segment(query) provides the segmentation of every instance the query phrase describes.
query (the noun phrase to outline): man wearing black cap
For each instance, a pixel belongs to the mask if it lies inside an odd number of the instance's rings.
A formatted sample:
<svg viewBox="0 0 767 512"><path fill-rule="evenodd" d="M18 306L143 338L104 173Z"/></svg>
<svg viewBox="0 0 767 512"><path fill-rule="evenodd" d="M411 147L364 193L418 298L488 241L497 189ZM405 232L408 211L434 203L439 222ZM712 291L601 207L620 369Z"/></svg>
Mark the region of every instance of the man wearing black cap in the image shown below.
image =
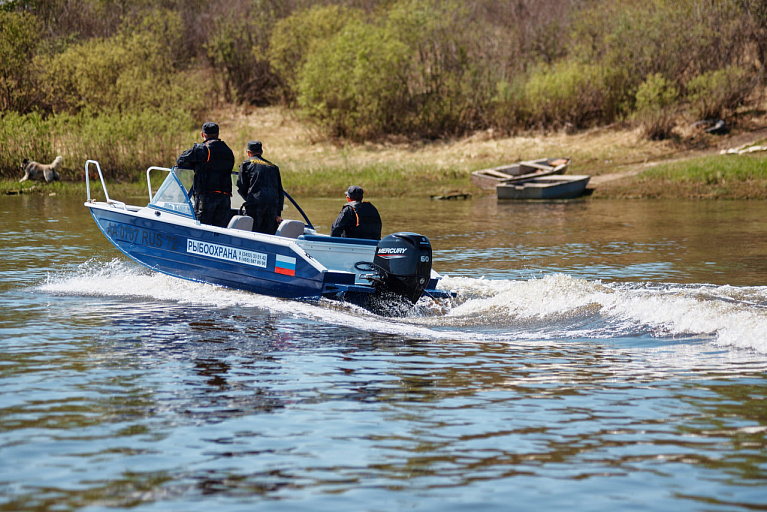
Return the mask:
<svg viewBox="0 0 767 512"><path fill-rule="evenodd" d="M207 122L202 125L201 135L204 143L196 143L191 149L187 150L179 156L176 163L177 168L194 169L194 180L193 189L195 214L198 220L203 223L222 227L226 227L231 217L231 199L232 187L231 172L235 163L234 154L224 141L219 140L219 126L215 123Z"/></svg>
<svg viewBox="0 0 767 512"><path fill-rule="evenodd" d="M280 173L278 166L268 161L262 157L262 144L258 141L250 141L247 145L247 151L248 159L241 163L237 183L238 192L245 200L246 213L254 219L252 231L274 235L281 221L281 214L284 204L284 196Z"/></svg>
<svg viewBox="0 0 767 512"><path fill-rule="evenodd" d="M358 186L350 186L346 192L347 200L347 204L343 206L341 211L331 228L331 236L351 238L358 238L380 240L382 227L382 222L378 211L370 202L363 202L363 196L364 192L362 188Z"/></svg>

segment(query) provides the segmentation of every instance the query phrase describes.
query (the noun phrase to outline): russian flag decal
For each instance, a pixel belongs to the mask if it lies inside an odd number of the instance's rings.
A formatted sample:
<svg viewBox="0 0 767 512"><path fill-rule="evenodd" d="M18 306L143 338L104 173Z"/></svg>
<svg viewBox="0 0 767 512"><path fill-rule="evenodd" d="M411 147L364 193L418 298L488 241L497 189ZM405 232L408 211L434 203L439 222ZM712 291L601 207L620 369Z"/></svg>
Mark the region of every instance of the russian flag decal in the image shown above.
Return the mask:
<svg viewBox="0 0 767 512"><path fill-rule="evenodd" d="M288 256L276 255L275 270L276 273L291 276L295 276L296 259Z"/></svg>

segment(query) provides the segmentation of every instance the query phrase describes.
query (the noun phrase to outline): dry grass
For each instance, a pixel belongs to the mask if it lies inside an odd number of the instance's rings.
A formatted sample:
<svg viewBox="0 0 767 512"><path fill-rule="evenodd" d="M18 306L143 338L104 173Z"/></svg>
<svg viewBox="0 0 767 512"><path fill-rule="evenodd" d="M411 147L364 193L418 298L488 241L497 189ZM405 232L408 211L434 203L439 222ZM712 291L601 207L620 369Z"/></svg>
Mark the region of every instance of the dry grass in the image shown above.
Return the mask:
<svg viewBox="0 0 767 512"><path fill-rule="evenodd" d="M294 115L280 107L256 108L229 108L219 110L213 117L222 127L222 136L232 147L238 157L245 157L244 148L247 140L256 139L263 141L266 157L281 166L286 186L300 194L336 195L355 179L375 186L378 196L403 194L430 195L452 192L483 194L469 183L471 171L521 160L552 156L570 156L573 162L568 172L572 174L590 174L595 191L594 197L656 197L675 193L700 197L716 196L716 190L701 192L698 185L693 189L638 179L643 171L656 163L718 153L720 149L767 137L765 119L753 119L727 136L713 136L680 128L677 140L653 141L644 139L638 129L620 125L595 129L577 134L553 133L498 138L492 131L479 132L468 137L446 141L420 142L393 139L381 142L360 144L327 140Z"/></svg>
<svg viewBox="0 0 767 512"><path fill-rule="evenodd" d="M587 171L597 175L618 166L660 158L675 153L672 142L643 141L636 130L614 127L602 128L574 135L558 133L499 138L490 130L477 133L469 137L447 141L417 142L392 139L384 142L357 144L324 139L296 117L280 107L242 109L230 108L219 110L217 120L221 126L223 138L244 157L244 146L248 140L257 139L264 143L265 155L289 170L300 171L300 168L321 161L326 165L340 168L393 164L443 168L468 172L505 163L548 156L571 156L573 172Z"/></svg>
<svg viewBox="0 0 767 512"><path fill-rule="evenodd" d="M319 168L341 173L353 179L356 170L364 178L363 169L380 169L382 173L396 169L402 174L412 177L412 184L425 183L427 187L415 187L424 195L444 193L444 188L433 178L441 176L455 176L450 188L463 192L478 193L468 181L471 171L521 160L552 156L570 156L573 160L570 172L597 175L608 172L620 166L664 157L674 153L673 144L643 140L636 131L617 127L604 128L574 135L556 133L499 138L491 131L480 132L468 137L448 141L420 142L397 140L360 144L323 139L305 123L282 108L230 108L219 110L212 118L220 124L222 136L234 150L237 157L245 157L244 148L248 140L261 140L264 145L264 156L281 166L284 181L306 183L297 176L315 173ZM323 183L314 183L313 193L338 193L323 188ZM401 191L395 187L377 194L399 195Z"/></svg>

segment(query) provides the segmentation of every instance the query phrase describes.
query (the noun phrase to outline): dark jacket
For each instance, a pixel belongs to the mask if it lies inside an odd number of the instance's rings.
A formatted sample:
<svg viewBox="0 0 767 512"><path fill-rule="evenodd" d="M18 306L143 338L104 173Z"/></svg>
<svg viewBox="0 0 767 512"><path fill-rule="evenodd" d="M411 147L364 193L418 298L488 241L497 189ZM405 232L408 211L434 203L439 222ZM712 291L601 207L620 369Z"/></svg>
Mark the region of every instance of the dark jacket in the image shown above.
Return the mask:
<svg viewBox="0 0 767 512"><path fill-rule="evenodd" d="M271 205L278 206L278 211L282 211L284 204L284 196L279 167L259 156L252 156L240 164L237 185L238 192L245 199L246 205Z"/></svg>
<svg viewBox="0 0 767 512"><path fill-rule="evenodd" d="M231 172L235 164L234 154L224 141L217 139L212 139L202 143L197 143L178 157L176 165L180 168L192 169L195 171L194 178L194 195L213 193L220 193L231 195L232 189Z"/></svg>
<svg viewBox="0 0 767 512"><path fill-rule="evenodd" d="M380 240L382 227L382 222L378 211L370 202L353 202L346 203L331 228L331 236Z"/></svg>

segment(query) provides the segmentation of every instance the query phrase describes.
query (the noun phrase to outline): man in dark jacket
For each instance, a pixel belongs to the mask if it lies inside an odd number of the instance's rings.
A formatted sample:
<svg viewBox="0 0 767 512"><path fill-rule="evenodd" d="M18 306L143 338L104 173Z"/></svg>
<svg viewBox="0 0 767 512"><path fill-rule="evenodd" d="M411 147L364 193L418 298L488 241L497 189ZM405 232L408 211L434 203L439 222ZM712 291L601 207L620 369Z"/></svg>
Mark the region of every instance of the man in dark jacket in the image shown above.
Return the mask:
<svg viewBox="0 0 767 512"><path fill-rule="evenodd" d="M254 219L253 231L274 235L281 221L281 214L284 204L284 196L279 167L263 158L262 144L258 141L249 141L247 147L248 159L241 163L237 183L238 192L245 200L246 213Z"/></svg>
<svg viewBox="0 0 767 512"><path fill-rule="evenodd" d="M341 211L331 228L331 236L351 238L358 238L380 240L382 227L382 222L378 211L370 202L363 202L364 190L358 186L350 186L346 192L347 200L347 204L343 206Z"/></svg>
<svg viewBox="0 0 767 512"><path fill-rule="evenodd" d="M207 122L202 125L201 135L204 143L197 143L179 156L176 163L177 168L194 169L194 177L193 190L195 215L200 222L217 226L226 227L231 217L231 199L232 187L231 172L235 163L234 154L224 141L219 140L219 126L215 123Z"/></svg>

